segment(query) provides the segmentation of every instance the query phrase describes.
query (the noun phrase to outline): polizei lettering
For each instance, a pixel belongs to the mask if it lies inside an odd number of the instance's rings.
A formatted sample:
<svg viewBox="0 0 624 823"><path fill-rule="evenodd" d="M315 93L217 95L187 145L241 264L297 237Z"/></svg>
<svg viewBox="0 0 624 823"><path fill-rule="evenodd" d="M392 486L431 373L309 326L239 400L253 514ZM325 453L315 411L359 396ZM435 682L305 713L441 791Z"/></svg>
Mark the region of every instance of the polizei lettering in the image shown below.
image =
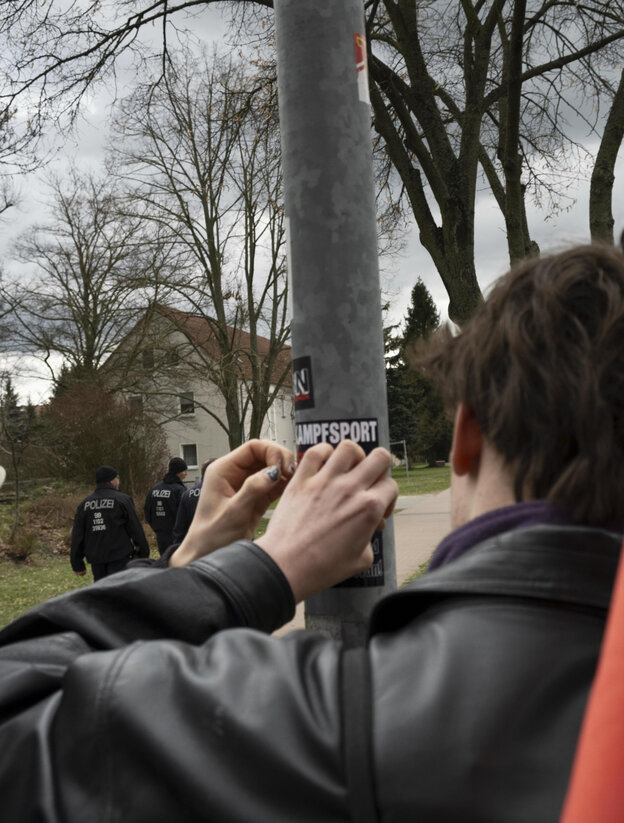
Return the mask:
<svg viewBox="0 0 624 823"><path fill-rule="evenodd" d="M152 492L152 497L157 498L169 498L171 495L171 491L167 489L163 489L159 490L155 488Z"/></svg>
<svg viewBox="0 0 624 823"><path fill-rule="evenodd" d="M86 500L84 504L84 511L92 510L105 509L113 509L115 500L109 497L108 499L100 499Z"/></svg>
<svg viewBox="0 0 624 823"><path fill-rule="evenodd" d="M327 442L334 446L343 440L350 439L364 446L375 447L378 443L378 424L376 419L361 420L321 421L297 424L296 429L297 442L300 449L304 450L313 445L323 442Z"/></svg>

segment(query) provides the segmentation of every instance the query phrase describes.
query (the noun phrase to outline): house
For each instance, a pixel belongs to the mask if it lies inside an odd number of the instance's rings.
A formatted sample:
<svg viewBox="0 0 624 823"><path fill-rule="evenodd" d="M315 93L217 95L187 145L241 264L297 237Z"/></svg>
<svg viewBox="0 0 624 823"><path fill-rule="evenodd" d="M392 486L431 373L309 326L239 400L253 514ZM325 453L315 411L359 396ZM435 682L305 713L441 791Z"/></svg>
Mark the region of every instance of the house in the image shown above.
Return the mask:
<svg viewBox="0 0 624 823"><path fill-rule="evenodd" d="M221 456L230 450L230 431L242 442L250 437L251 428L262 418L259 434L295 451L294 414L292 392L291 352L289 347L248 331L222 324L206 316L159 305L148 311L122 341L104 367L115 377L127 400L148 410L161 424L167 438L170 455L183 457L189 468L188 480L199 477L201 464L205 459Z"/></svg>

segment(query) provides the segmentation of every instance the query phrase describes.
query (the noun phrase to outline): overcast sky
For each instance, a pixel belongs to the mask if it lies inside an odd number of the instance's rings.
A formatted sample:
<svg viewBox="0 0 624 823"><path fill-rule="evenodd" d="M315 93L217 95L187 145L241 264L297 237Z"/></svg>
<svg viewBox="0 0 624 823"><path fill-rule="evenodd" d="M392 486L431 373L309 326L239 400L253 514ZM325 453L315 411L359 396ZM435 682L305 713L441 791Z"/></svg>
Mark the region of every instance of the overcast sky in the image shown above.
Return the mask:
<svg viewBox="0 0 624 823"><path fill-rule="evenodd" d="M409 303L411 290L418 276L423 279L438 307L442 319L446 319L448 299L440 278L429 256L419 244L417 231L413 230L403 251L392 258L381 260L382 286L392 302L388 320L394 323L402 321ZM584 174L575 175L568 193L567 208L558 214L548 214L542 209L529 206L529 225L532 236L543 251L556 249L568 244L588 241L588 190L590 169ZM67 163L96 168L101 163L107 138L109 116L108 95L103 91L89 98L85 107L85 118L77 135L59 141L58 154L49 169L59 172ZM484 292L495 279L506 271L508 263L503 221L493 197L486 192L478 195L476 218L476 259L478 280ZM15 264L7 262L11 240L31 223L45 220L47 216L44 201L43 170L20 181L21 205L6 214L0 226L0 251L5 269L15 270ZM33 402L41 402L50 393L47 381L33 377L32 364L24 362L21 366L21 378L16 385L24 401L30 396ZM204 41L208 43L216 37L217 43L223 44L224 27L218 11L209 8L202 19L202 25L194 24L195 32L204 33ZM616 235L624 228L624 201L616 198L614 205ZM615 180L621 180L624 175L624 157L620 157ZM583 126L579 126L579 140L583 140Z"/></svg>

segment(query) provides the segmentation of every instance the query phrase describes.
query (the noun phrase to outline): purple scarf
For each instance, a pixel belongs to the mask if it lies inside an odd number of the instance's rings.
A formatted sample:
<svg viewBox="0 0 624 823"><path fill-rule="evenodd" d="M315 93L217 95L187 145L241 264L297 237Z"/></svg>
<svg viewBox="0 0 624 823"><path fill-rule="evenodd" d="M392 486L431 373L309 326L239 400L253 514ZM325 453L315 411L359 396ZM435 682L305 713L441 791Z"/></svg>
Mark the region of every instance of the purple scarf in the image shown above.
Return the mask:
<svg viewBox="0 0 624 823"><path fill-rule="evenodd" d="M469 521L453 531L442 540L433 553L428 570L433 570L449 563L477 544L497 534L529 527L535 525L573 525L575 521L563 510L544 500L531 500L495 509Z"/></svg>

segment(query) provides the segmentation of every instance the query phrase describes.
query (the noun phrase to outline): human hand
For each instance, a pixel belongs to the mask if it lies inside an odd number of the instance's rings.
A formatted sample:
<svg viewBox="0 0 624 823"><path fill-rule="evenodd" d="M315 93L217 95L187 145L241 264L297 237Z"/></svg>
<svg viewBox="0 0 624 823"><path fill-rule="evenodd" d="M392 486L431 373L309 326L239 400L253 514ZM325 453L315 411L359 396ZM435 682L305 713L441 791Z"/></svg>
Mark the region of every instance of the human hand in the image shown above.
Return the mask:
<svg viewBox="0 0 624 823"><path fill-rule="evenodd" d="M289 582L297 602L370 567L373 561L373 553L370 541L374 532L383 528L394 507L398 493L398 485L387 475L391 465L391 455L383 448L374 449L367 457L354 441L344 440L335 450L328 444L320 444L307 450L294 477L285 490L264 535L255 542L279 565Z"/></svg>
<svg viewBox="0 0 624 823"><path fill-rule="evenodd" d="M205 472L197 508L187 535L169 561L170 566L184 565L230 543L243 538L252 538L258 524L269 505L281 495L294 470L294 457L290 451L271 441L253 439L210 464Z"/></svg>

